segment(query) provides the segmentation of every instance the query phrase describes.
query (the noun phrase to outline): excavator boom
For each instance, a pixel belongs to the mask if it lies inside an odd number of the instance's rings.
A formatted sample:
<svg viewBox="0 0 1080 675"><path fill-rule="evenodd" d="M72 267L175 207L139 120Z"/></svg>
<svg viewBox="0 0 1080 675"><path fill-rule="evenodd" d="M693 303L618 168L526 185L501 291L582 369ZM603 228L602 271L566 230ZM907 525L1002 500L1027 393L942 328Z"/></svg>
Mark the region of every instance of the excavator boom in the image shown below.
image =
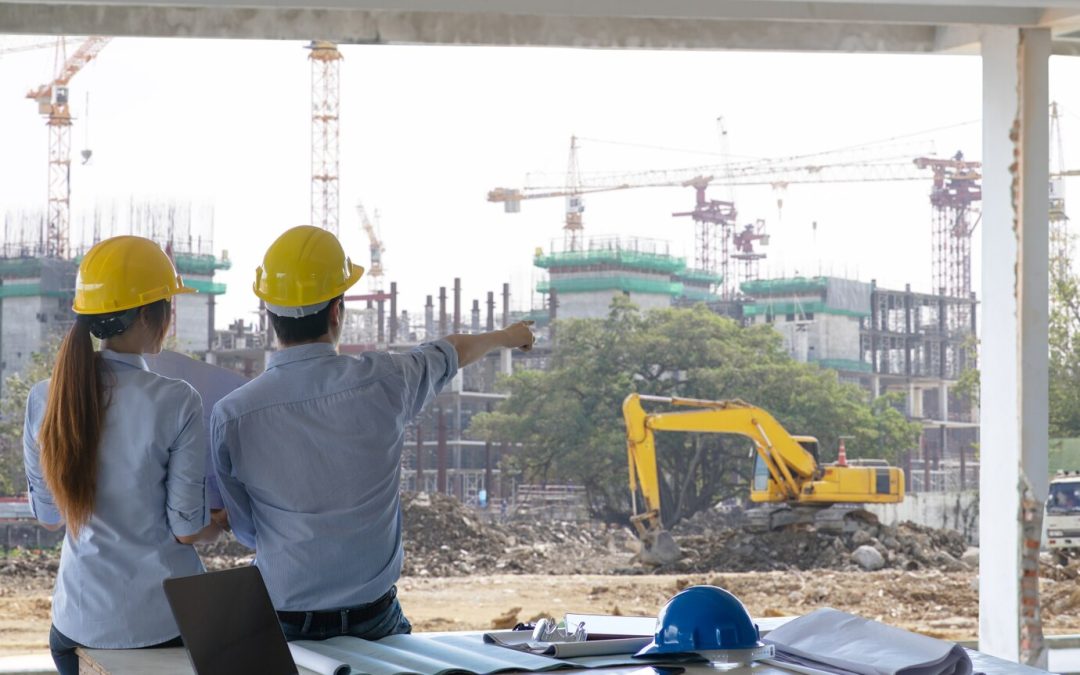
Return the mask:
<svg viewBox="0 0 1080 675"><path fill-rule="evenodd" d="M817 456L817 439L805 436L793 436L767 411L739 400L716 401L648 396L632 394L624 400L623 413L626 426L630 488L634 507L632 521L643 543L639 559L646 564L666 564L679 559L678 547L662 525L659 474L656 458L655 431L671 431L736 434L751 439L756 456L755 470L750 497L753 502L822 507L836 504L895 503L903 499L904 487L903 473L898 468L886 466L821 465ZM682 409L648 414L642 406L642 401L663 403ZM646 509L638 514L636 494L640 491Z"/></svg>

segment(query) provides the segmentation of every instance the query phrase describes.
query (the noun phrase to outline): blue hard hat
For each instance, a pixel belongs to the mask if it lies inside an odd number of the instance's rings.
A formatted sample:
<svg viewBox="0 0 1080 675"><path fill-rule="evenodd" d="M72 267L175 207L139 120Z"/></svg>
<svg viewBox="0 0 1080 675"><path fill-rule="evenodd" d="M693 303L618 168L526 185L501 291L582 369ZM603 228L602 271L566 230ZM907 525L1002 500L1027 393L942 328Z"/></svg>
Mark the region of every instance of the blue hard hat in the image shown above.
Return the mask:
<svg viewBox="0 0 1080 675"><path fill-rule="evenodd" d="M639 657L724 650L751 649L759 644L759 632L742 603L730 592L715 586L701 585L685 589L669 600L659 614L653 641L634 655Z"/></svg>

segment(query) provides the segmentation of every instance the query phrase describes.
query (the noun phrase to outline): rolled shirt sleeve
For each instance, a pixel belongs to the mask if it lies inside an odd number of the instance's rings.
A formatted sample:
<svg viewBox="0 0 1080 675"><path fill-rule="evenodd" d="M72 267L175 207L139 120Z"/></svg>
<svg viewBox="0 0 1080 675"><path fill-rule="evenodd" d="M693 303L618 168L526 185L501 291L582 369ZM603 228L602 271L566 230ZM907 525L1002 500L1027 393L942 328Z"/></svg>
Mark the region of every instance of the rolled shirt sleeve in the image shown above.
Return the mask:
<svg viewBox="0 0 1080 675"><path fill-rule="evenodd" d="M166 483L166 510L168 523L175 536L188 536L196 534L209 523L209 511L206 498L206 443L201 400L195 389L189 389L190 394L180 407L179 414L180 431L175 441L170 447Z"/></svg>
<svg viewBox="0 0 1080 675"><path fill-rule="evenodd" d="M423 344L406 353L392 355L403 373L404 387L403 394L409 420L415 418L457 374L459 366L457 352L453 345L443 339L433 342Z"/></svg>
<svg viewBox="0 0 1080 675"><path fill-rule="evenodd" d="M234 435L230 435L230 429L234 429L234 423L225 422L216 405L211 420L211 454L220 495L229 519L229 524L238 541L249 548L256 549L256 533L250 500L244 486L236 477L233 467L230 452L230 443L236 443Z"/></svg>
<svg viewBox="0 0 1080 675"><path fill-rule="evenodd" d="M41 382L33 387L28 395L24 425L23 442L24 462L30 506L33 514L39 521L48 525L59 525L62 521L62 517L55 503L54 498L45 481L40 459L40 450L37 440L45 407L45 398L47 394L47 382Z"/></svg>

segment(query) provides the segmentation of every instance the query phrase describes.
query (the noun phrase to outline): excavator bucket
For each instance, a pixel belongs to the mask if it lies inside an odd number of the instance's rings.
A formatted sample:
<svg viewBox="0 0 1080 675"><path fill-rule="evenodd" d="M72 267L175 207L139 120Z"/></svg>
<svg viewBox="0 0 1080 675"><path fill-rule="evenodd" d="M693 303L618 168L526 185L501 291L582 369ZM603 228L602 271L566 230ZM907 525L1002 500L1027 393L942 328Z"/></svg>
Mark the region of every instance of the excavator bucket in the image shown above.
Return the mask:
<svg viewBox="0 0 1080 675"><path fill-rule="evenodd" d="M636 562L646 566L660 567L672 564L682 558L682 551L672 536L668 531L661 529L645 533L641 540L642 547L635 557Z"/></svg>

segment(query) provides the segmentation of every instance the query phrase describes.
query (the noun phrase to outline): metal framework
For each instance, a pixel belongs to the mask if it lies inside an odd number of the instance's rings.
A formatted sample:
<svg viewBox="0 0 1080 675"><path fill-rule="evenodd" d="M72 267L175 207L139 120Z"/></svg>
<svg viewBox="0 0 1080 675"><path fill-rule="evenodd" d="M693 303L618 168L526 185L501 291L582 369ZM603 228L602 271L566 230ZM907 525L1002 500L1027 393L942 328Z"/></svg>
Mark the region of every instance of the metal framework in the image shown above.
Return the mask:
<svg viewBox="0 0 1080 675"><path fill-rule="evenodd" d="M1050 165L1052 173L1050 184L1049 226L1050 230L1050 255L1054 274L1059 278L1064 277L1070 264L1072 249L1068 228L1068 220L1065 210L1065 199L1063 175L1070 173L1065 170L1063 143L1060 126L1060 114L1058 105L1056 101L1050 104Z"/></svg>
<svg viewBox="0 0 1080 675"><path fill-rule="evenodd" d="M578 148L576 136L572 136L569 153L565 184L566 201L564 233L564 251L579 251L582 245L584 203L581 194L581 184L580 171L577 152Z"/></svg>
<svg viewBox="0 0 1080 675"><path fill-rule="evenodd" d="M340 102L340 63L343 58L335 43L326 41L314 40L308 46L312 70L312 90L311 94L312 116L311 139L311 224L324 228L337 236L339 232L339 124Z"/></svg>
<svg viewBox="0 0 1080 675"><path fill-rule="evenodd" d="M92 36L84 41L69 58L64 58L64 39L60 38L57 43L57 61L59 65L55 79L27 93L27 97L37 102L39 113L46 117L49 138L48 161L48 201L46 227L45 256L60 258L67 257L70 245L70 132L72 120L68 99L68 85L75 75L101 52L111 38Z"/></svg>
<svg viewBox="0 0 1080 675"><path fill-rule="evenodd" d="M970 298L972 291L971 268L971 254L972 234L980 218L974 204L982 199L979 170L980 162L964 161L962 152L958 152L950 159L919 157L914 162L919 169L931 169L934 178L929 201L933 207L932 226L932 289L935 294L956 298ZM951 315L954 320L948 328L955 330L967 325L970 319L964 305Z"/></svg>
<svg viewBox="0 0 1080 675"><path fill-rule="evenodd" d="M695 189L695 204L693 210L673 213L677 217L691 217L695 223L694 246L694 268L704 272L721 274L722 278L720 293L723 299L731 299L738 289L731 275L731 253L732 233L736 223L737 211L733 202L707 198L706 191L711 180L699 178L684 184Z"/></svg>

